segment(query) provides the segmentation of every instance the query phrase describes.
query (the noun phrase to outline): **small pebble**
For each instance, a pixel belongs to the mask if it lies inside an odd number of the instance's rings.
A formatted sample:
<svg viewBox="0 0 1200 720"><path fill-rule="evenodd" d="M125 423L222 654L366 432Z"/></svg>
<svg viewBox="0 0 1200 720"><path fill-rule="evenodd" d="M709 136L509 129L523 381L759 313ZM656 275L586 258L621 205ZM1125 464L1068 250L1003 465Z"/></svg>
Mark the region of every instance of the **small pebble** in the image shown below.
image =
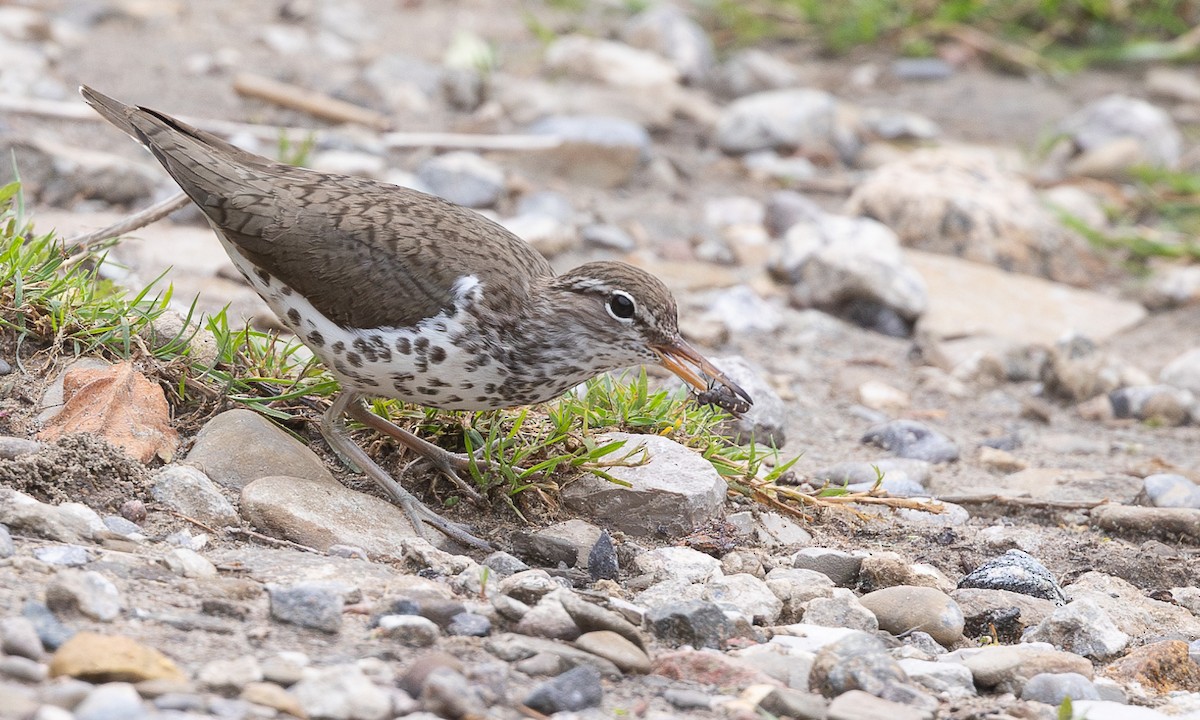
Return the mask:
<svg viewBox="0 0 1200 720"><path fill-rule="evenodd" d="M387 615L379 618L379 628L383 635L398 642L406 647L429 647L435 643L440 635L439 629L436 623L426 618L415 615Z"/></svg>
<svg viewBox="0 0 1200 720"><path fill-rule="evenodd" d="M133 685L121 682L98 685L74 710L76 720L139 720L147 715L141 699Z"/></svg>
<svg viewBox="0 0 1200 720"><path fill-rule="evenodd" d="M67 567L77 567L87 564L89 560L88 552L83 546L65 544L40 547L33 551L34 556L41 561L51 565Z"/></svg>
<svg viewBox="0 0 1200 720"><path fill-rule="evenodd" d="M474 613L465 612L454 615L446 629L448 635L484 637L490 634L492 627L491 621L485 616Z"/></svg>
<svg viewBox="0 0 1200 720"><path fill-rule="evenodd" d="M104 622L110 622L119 616L123 607L121 595L113 583L100 573L93 571L64 570L60 572L46 588L46 605L56 612L78 612L92 619Z"/></svg>
<svg viewBox="0 0 1200 720"><path fill-rule="evenodd" d="M33 660L41 660L45 654L43 646L33 622L26 617L14 616L0 620L0 651L4 654L26 658Z"/></svg>
<svg viewBox="0 0 1200 720"><path fill-rule="evenodd" d="M15 546L8 528L4 524L0 524L0 559L11 557L15 551Z"/></svg>
<svg viewBox="0 0 1200 720"><path fill-rule="evenodd" d="M31 600L25 603L22 610L22 616L31 622L43 647L50 652L57 649L74 635L74 631L64 625L45 604Z"/></svg>
<svg viewBox="0 0 1200 720"><path fill-rule="evenodd" d="M565 672L535 687L524 700L524 705L547 715L562 712L580 711L590 707L599 707L603 697L600 673L591 666L581 665Z"/></svg>
<svg viewBox="0 0 1200 720"><path fill-rule="evenodd" d="M325 587L308 584L302 584L289 587L273 585L268 586L271 616L278 621L332 633L337 633L341 629L343 600L341 595Z"/></svg>

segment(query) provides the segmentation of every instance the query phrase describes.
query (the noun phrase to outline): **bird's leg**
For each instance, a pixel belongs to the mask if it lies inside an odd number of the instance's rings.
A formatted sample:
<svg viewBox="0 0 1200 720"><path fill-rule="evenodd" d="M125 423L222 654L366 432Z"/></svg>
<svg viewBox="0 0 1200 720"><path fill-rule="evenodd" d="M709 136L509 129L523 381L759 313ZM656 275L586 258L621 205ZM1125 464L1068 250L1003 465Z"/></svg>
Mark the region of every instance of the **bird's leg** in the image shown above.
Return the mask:
<svg viewBox="0 0 1200 720"><path fill-rule="evenodd" d="M459 475L459 471L468 472L472 462L479 462L486 465L485 461L475 460L470 456L455 454L420 438L370 411L362 401L357 399L349 404L346 411L352 418L377 431L390 436L431 464L454 483L457 487L475 503L482 503L483 498L477 490Z"/></svg>
<svg viewBox="0 0 1200 720"><path fill-rule="evenodd" d="M416 452L423 452L426 445L444 453L448 452L427 443L371 413L365 406L356 392L344 391L335 398L331 407L326 411L321 424L322 435L334 450L358 467L381 487L405 512L417 533L429 540L425 524L430 525L451 538L465 545L486 550L495 549L491 544L472 535L462 526L447 520L431 510L372 460L350 437L345 427L343 414L348 414L367 425L392 435ZM371 418L377 419L414 440L416 444L410 444L401 438L371 422Z"/></svg>

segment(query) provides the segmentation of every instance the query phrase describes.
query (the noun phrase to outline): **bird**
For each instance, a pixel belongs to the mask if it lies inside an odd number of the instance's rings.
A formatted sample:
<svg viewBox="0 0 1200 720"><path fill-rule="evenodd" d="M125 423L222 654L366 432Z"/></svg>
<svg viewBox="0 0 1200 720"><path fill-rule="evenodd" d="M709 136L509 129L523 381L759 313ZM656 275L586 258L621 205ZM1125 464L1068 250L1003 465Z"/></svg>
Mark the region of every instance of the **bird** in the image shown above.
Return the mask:
<svg viewBox="0 0 1200 720"><path fill-rule="evenodd" d="M162 112L121 102L82 85L81 97L105 119L144 146L202 212L235 267L279 319L321 361L339 383L339 391L320 421L321 433L332 448L366 474L404 511L418 534L430 539L429 527L469 547L492 548L491 544L434 512L372 460L347 434L345 416L392 438L443 473L475 502L482 498L461 476L476 458L436 446L369 410L363 399L376 396L446 410L492 410L548 402L598 374L640 364L659 364L717 403L739 411L750 408L751 397L680 336L676 300L660 280L642 269L619 261L590 262L558 275L539 252L507 229L473 211L416 190L363 178L293 167L253 154Z"/></svg>

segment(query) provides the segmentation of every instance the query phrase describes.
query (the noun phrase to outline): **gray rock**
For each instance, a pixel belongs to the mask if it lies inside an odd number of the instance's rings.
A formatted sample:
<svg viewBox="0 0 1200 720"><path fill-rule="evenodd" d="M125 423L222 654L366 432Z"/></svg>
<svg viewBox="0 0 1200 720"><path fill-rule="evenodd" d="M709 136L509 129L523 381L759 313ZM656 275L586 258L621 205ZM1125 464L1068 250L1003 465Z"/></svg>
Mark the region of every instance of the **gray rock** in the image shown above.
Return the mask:
<svg viewBox="0 0 1200 720"><path fill-rule="evenodd" d="M816 218L799 220L787 230L780 256L771 264L770 271L776 280L788 285L790 301L798 307L819 309L880 331L887 331L887 326L861 322L878 315L873 309L882 309L897 316L901 324L892 335L908 336L913 322L927 309L927 291L925 279L904 260L896 233L874 219L824 214Z"/></svg>
<svg viewBox="0 0 1200 720"><path fill-rule="evenodd" d="M94 571L65 570L58 573L46 588L46 605L57 613L67 613L78 612L94 620L109 622L117 618L123 607L122 598L115 585L104 576ZM43 644L47 644L43 636Z"/></svg>
<svg viewBox="0 0 1200 720"><path fill-rule="evenodd" d="M734 53L716 72L714 86L723 94L730 97L740 97L756 93L793 87L800 85L800 72L796 66L780 58L775 54L758 49L751 48Z"/></svg>
<svg viewBox="0 0 1200 720"><path fill-rule="evenodd" d="M21 169L22 186L27 196L45 205L60 207L69 207L81 200L92 200L115 205L133 205L150 199L161 178L146 163L131 161L122 156L63 144L47 135L29 139L8 138L2 150L6 156L12 157ZM10 173L4 172L0 181L8 183Z"/></svg>
<svg viewBox="0 0 1200 720"><path fill-rule="evenodd" d="M593 582L604 579L615 581L619 576L620 570L619 559L611 537L607 530L603 530L589 551L587 561L587 565L589 576Z"/></svg>
<svg viewBox="0 0 1200 720"><path fill-rule="evenodd" d="M574 226L562 222L551 215L523 213L518 215L499 219L499 223L510 232L524 240L535 249L548 258L552 258L569 251L578 250L580 238Z"/></svg>
<svg viewBox="0 0 1200 720"><path fill-rule="evenodd" d="M580 649L611 661L615 665L624 672L645 674L651 671L650 659L642 648L617 633L607 630L586 632L575 639L574 644Z"/></svg>
<svg viewBox="0 0 1200 720"><path fill-rule="evenodd" d="M433 194L459 205L475 208L491 207L498 201L505 189L504 171L498 166L471 152L457 151L436 156L422 163L417 172L418 179Z"/></svg>
<svg viewBox="0 0 1200 720"><path fill-rule="evenodd" d="M834 588L830 597L818 597L809 601L805 607L803 617L803 623L833 627L839 627L874 632L879 629L879 623L874 614L860 603L854 593L844 588Z"/></svg>
<svg viewBox="0 0 1200 720"><path fill-rule="evenodd" d="M14 542L8 529L5 525L0 524L0 559L4 559L10 557L14 554L15 550Z"/></svg>
<svg viewBox="0 0 1200 720"><path fill-rule="evenodd" d="M1027 633L1024 639L1031 642L1048 642L1058 648L1102 662L1120 654L1130 644L1130 637L1119 629L1105 611L1093 599L1084 597L1055 610L1037 626Z"/></svg>
<svg viewBox="0 0 1200 720"><path fill-rule="evenodd" d="M0 676L6 676L15 680L31 683L39 683L45 681L48 676L48 666L42 663L21 656L6 656L0 658Z"/></svg>
<svg viewBox="0 0 1200 720"><path fill-rule="evenodd" d="M780 308L774 303L765 299L751 286L743 284L726 289L718 290L711 294L707 315L719 321L731 335L739 335L747 333L771 333L779 329L783 323L783 314ZM752 393L756 409L760 401L759 395Z"/></svg>
<svg viewBox="0 0 1200 720"><path fill-rule="evenodd" d="M0 653L39 661L44 657L45 653L34 623L26 617L12 616L0 619Z"/></svg>
<svg viewBox="0 0 1200 720"><path fill-rule="evenodd" d="M1076 717L1085 718L1089 720L1167 720L1179 716L1168 715L1156 709L1131 705L1123 702L1104 700L1081 700L1072 704L1072 709Z"/></svg>
<svg viewBox="0 0 1200 720"><path fill-rule="evenodd" d="M378 625L383 635L395 641L404 646L421 648L433 646L441 635L436 623L427 618L416 615L387 615L380 617Z"/></svg>
<svg viewBox="0 0 1200 720"><path fill-rule="evenodd" d="M1159 375L1159 380L1164 384L1200 394L1200 347L1191 349L1176 357L1164 366Z"/></svg>
<svg viewBox="0 0 1200 720"><path fill-rule="evenodd" d="M142 528L135 523L130 521L123 517L115 515L110 515L102 518L103 523L109 531L132 539L138 536L143 536Z"/></svg>
<svg viewBox="0 0 1200 720"><path fill-rule="evenodd" d="M515 632L531 636L555 639L572 640L581 634L581 630L563 606L558 597L570 593L564 590L557 590L542 598L526 612L514 628Z"/></svg>
<svg viewBox="0 0 1200 720"><path fill-rule="evenodd" d="M599 706L603 697L600 674L593 668L586 666L579 666L535 687L524 699L524 705L548 715L560 712L571 712Z"/></svg>
<svg viewBox="0 0 1200 720"><path fill-rule="evenodd" d="M915 658L901 658L898 663L912 681L917 683L933 693L958 698L975 697L976 692L972 675L969 669L960 663L923 660Z"/></svg>
<svg viewBox="0 0 1200 720"><path fill-rule="evenodd" d="M486 639L483 644L490 653L507 662L515 662L529 660L541 656L534 664L541 666L539 672L543 670L560 671L564 667L589 666L605 677L616 679L622 676L621 671L610 661L567 644L557 641L514 634L499 634ZM552 657L558 661L551 661Z"/></svg>
<svg viewBox="0 0 1200 720"><path fill-rule="evenodd" d="M688 448L662 436L608 433L608 439L625 441L625 446L613 454L632 453L631 457L637 457L641 447L648 458L647 462L633 466L606 467L607 473L618 480L628 483L629 487L621 486L594 475L585 475L564 488L561 495L565 508L590 516L610 528L641 537L683 534L719 515L724 503L728 485L710 463Z"/></svg>
<svg viewBox="0 0 1200 720"><path fill-rule="evenodd" d="M492 623L486 616L475 613L465 612L453 616L446 628L447 635L478 637L485 637L491 633Z"/></svg>
<svg viewBox="0 0 1200 720"><path fill-rule="evenodd" d="M1070 672L1078 673L1090 678L1093 674L1093 667L1090 661L1076 654L1055 650L1041 643L1024 643L1016 645L983 647L968 654L961 660L972 673L977 687L982 690L1020 694L1025 684L1030 678L1045 672L1060 673Z"/></svg>
<svg viewBox="0 0 1200 720"><path fill-rule="evenodd" d="M167 567L174 573L183 577L196 578L213 578L217 576L217 571L213 563L195 551L188 548L173 548L163 559Z"/></svg>
<svg viewBox="0 0 1200 720"><path fill-rule="evenodd" d="M1171 426L1180 426L1196 420L1194 414L1200 414L1200 408L1197 404L1196 395L1190 391L1164 385L1139 385L1141 386L1122 387L1111 391L1108 396L1114 416L1118 418L1134 418L1140 420L1150 420Z"/></svg>
<svg viewBox="0 0 1200 720"><path fill-rule="evenodd" d="M330 667L317 669L291 687L289 692L311 717L332 720L384 720L391 717L392 703L387 692L373 683L356 665L338 665Z"/></svg>
<svg viewBox="0 0 1200 720"><path fill-rule="evenodd" d="M826 576L814 570L776 567L766 575L766 585L783 603L780 618L781 623L789 624L800 622L808 603L816 598L829 598L833 596L833 582Z"/></svg>
<svg viewBox="0 0 1200 720"><path fill-rule="evenodd" d="M515 556L503 551L496 551L485 558L482 564L493 571L496 576L501 579L506 578L516 573L525 571L530 569L529 565Z"/></svg>
<svg viewBox="0 0 1200 720"><path fill-rule="evenodd" d="M60 542L76 543L83 539L91 539L96 533L106 531L103 522L95 512L77 503L66 503L56 506L40 502L26 494L4 487L0 487L0 523L12 530Z"/></svg>
<svg viewBox="0 0 1200 720"><path fill-rule="evenodd" d="M341 629L343 600L340 594L324 586L313 584L301 584L288 587L268 585L271 616L278 621L332 633L337 633Z"/></svg>
<svg viewBox="0 0 1200 720"><path fill-rule="evenodd" d="M956 461L959 456L959 450L956 444L947 436L923 423L910 420L897 420L871 427L863 436L862 442L875 445L901 457L923 460L934 464Z"/></svg>
<svg viewBox="0 0 1200 720"><path fill-rule="evenodd" d="M892 688L908 683L909 678L893 658L888 654L882 641L868 633L855 632L824 646L817 653L810 676L811 688L827 697L835 697L851 690L859 689L884 698Z"/></svg>
<svg viewBox="0 0 1200 720"><path fill-rule="evenodd" d="M679 7L668 4L657 4L630 19L623 27L621 33L622 39L634 47L652 51L665 58L674 66L684 80L692 84L699 84L705 79L714 63L714 51L712 43L702 27L688 16Z"/></svg>
<svg viewBox="0 0 1200 720"><path fill-rule="evenodd" d="M792 568L807 570L814 570L829 578L836 586L844 588L853 587L858 581L858 570L863 564L863 559L846 552L827 547L805 547L792 556Z"/></svg>
<svg viewBox="0 0 1200 720"><path fill-rule="evenodd" d="M236 693L241 691L247 684L263 681L263 670L254 655L246 655L241 657L229 660L216 660L205 663L197 673L196 680L203 686L216 692Z"/></svg>
<svg viewBox="0 0 1200 720"><path fill-rule="evenodd" d="M459 672L446 666L432 670L426 678L420 694L421 707L439 718L455 718L486 717L488 705L481 696L480 689L473 686L471 682Z"/></svg>
<svg viewBox="0 0 1200 720"><path fill-rule="evenodd" d="M932 710L914 707L900 702L893 702L859 690L851 690L835 698L829 705L825 716L826 720L931 720L936 716Z"/></svg>
<svg viewBox="0 0 1200 720"><path fill-rule="evenodd" d="M560 562L565 563L567 567L587 567L588 555L603 531L598 526L578 518L575 518L530 532L515 532L512 541L514 552L550 566L557 566Z"/></svg>
<svg viewBox="0 0 1200 720"><path fill-rule="evenodd" d="M1049 616L1056 606L1052 601L1006 590L962 588L953 591L951 595L959 605L965 618L964 633L967 637L993 636L1001 643L1010 644L1019 642L1026 629L1036 625Z"/></svg>
<svg viewBox="0 0 1200 720"><path fill-rule="evenodd" d="M139 695L132 684L121 682L115 682L96 686L79 705L74 708L74 717L78 720L137 720L150 717Z"/></svg>
<svg viewBox="0 0 1200 720"><path fill-rule="evenodd" d="M188 463L195 466L216 482L226 487L241 489L252 481L264 477L281 475L308 479L316 483L337 484L324 464L311 450L260 415L249 410L235 409L224 412L211 420L201 430L187 456Z"/></svg>
<svg viewBox="0 0 1200 720"><path fill-rule="evenodd" d="M942 134L938 125L927 117L915 113L877 108L864 108L859 111L857 119L864 129L874 137L888 141L919 140L932 140Z"/></svg>
<svg viewBox="0 0 1200 720"><path fill-rule="evenodd" d="M721 648L733 632L730 624L721 608L714 603L701 600L690 600L671 605L651 609L647 616L650 627L656 638L662 643L670 647L689 645L696 648Z"/></svg>
<svg viewBox="0 0 1200 720"><path fill-rule="evenodd" d="M560 583L549 575L544 569L532 569L515 574L502 580L498 588L500 594L509 596L524 603L532 604L537 602L546 595L563 587Z"/></svg>
<svg viewBox="0 0 1200 720"><path fill-rule="evenodd" d="M650 576L653 581L678 580L689 582L705 582L721 573L721 562L712 556L687 547L677 546L666 546L641 553L634 558L634 569L637 573Z"/></svg>
<svg viewBox="0 0 1200 720"><path fill-rule="evenodd" d="M162 468L154 475L151 493L154 498L185 515L218 527L238 523L238 513L209 477L196 468L183 465L173 464Z"/></svg>
<svg viewBox="0 0 1200 720"><path fill-rule="evenodd" d="M54 545L35 548L32 554L39 560L49 565L64 567L79 567L88 563L90 559L87 549L78 545L65 544L67 545Z"/></svg>
<svg viewBox="0 0 1200 720"><path fill-rule="evenodd" d="M713 363L753 398L754 403L748 412L722 423L720 432L731 436L735 443L744 444L752 442L781 449L787 441L786 431L787 417L785 404L773 387L765 380L763 372L741 356L725 356L712 359Z"/></svg>
<svg viewBox="0 0 1200 720"><path fill-rule="evenodd" d="M22 616L33 624L39 639L44 647L50 651L56 650L73 635L74 631L64 625L45 604L29 599L22 608Z"/></svg>
<svg viewBox="0 0 1200 720"><path fill-rule="evenodd" d="M933 588L910 586L893 586L869 593L860 598L860 602L878 618L880 628L897 635L914 630L923 630L944 646L949 646L961 640L964 626L964 617L956 602L946 594Z"/></svg>
<svg viewBox="0 0 1200 720"><path fill-rule="evenodd" d="M621 614L585 600L573 593L559 593L558 598L560 603L578 627L585 632L603 630L617 633L644 650L646 642L639 630Z"/></svg>
<svg viewBox="0 0 1200 720"><path fill-rule="evenodd" d="M776 688L760 701L759 708L776 717L796 718L798 720L826 720L828 703L822 696L812 693L799 691L786 688Z"/></svg>
<svg viewBox="0 0 1200 720"><path fill-rule="evenodd" d="M729 514L726 518L726 522L735 529L739 535L750 536L755 544L767 549L784 548L805 545L812 542L812 534L792 518L776 512L743 511Z"/></svg>
<svg viewBox="0 0 1200 720"><path fill-rule="evenodd" d="M576 35L571 35L557 38L546 49L543 57L548 69L611 86L633 90L653 90L665 91L674 86L679 78L679 73L673 65L656 54L634 48L621 43Z"/></svg>
<svg viewBox="0 0 1200 720"><path fill-rule="evenodd" d="M326 551L334 545L348 545L361 548L371 555L401 558L406 556L408 544L416 535L407 517L399 507L381 498L353 490L333 481L320 481L288 476L269 476L253 480L242 489L239 505L242 516L261 532Z"/></svg>
<svg viewBox="0 0 1200 720"><path fill-rule="evenodd" d="M528 134L553 136L563 141L556 147L530 154L523 162L534 169L586 184L602 187L617 187L629 181L636 170L650 158L652 143L648 131L636 122L622 118L596 115L555 115L538 120L527 128Z"/></svg>
<svg viewBox="0 0 1200 720"><path fill-rule="evenodd" d="M583 226L580 230L580 236L586 246L621 252L633 251L637 246L637 242L631 235L617 225L602 223L592 223Z"/></svg>
<svg viewBox="0 0 1200 720"><path fill-rule="evenodd" d="M927 485L932 473L932 464L924 460L899 457L886 457L866 462L858 461L843 462L821 468L813 473L814 479L836 485L854 485L875 482L879 474L883 475L885 481L890 478L915 483L921 486Z"/></svg>
<svg viewBox="0 0 1200 720"><path fill-rule="evenodd" d="M1146 476L1143 481L1143 491L1152 506L1159 507L1190 508L1200 509L1200 487L1189 479L1181 475L1165 473Z"/></svg>
<svg viewBox="0 0 1200 720"><path fill-rule="evenodd" d="M748 574L742 573L733 575L715 577L704 584L703 599L713 602L726 611L740 613L757 625L773 625L782 611L783 603L772 591L765 581Z"/></svg>
<svg viewBox="0 0 1200 720"><path fill-rule="evenodd" d="M1020 696L1022 700L1039 702L1058 707L1068 696L1072 701L1083 700L1102 700L1099 692L1089 678L1077 673L1041 673L1030 678L1023 687Z"/></svg>
<svg viewBox="0 0 1200 720"><path fill-rule="evenodd" d="M954 74L954 66L941 58L933 57L917 57L913 58L898 58L890 62L890 71L897 79L906 80L933 81L946 79Z"/></svg>
<svg viewBox="0 0 1200 720"><path fill-rule="evenodd" d="M1048 600L1060 605L1066 603L1066 596L1051 572L1034 557L1018 549L1010 549L1002 555L987 561L958 581L958 588L969 588L1003 590Z"/></svg>
<svg viewBox="0 0 1200 720"><path fill-rule="evenodd" d="M1059 123L1059 132L1068 136L1081 153L1096 152L1102 148L1124 139L1135 140L1139 151L1133 158L1134 162L1173 168L1180 162L1184 141L1169 113L1141 99L1112 94L1093 102Z"/></svg>
<svg viewBox="0 0 1200 720"><path fill-rule="evenodd" d="M716 127L717 144L724 152L740 154L757 150L799 148L809 152L826 150L833 146L837 108L837 101L830 93L814 89L793 89L762 92L742 97L725 108Z"/></svg>

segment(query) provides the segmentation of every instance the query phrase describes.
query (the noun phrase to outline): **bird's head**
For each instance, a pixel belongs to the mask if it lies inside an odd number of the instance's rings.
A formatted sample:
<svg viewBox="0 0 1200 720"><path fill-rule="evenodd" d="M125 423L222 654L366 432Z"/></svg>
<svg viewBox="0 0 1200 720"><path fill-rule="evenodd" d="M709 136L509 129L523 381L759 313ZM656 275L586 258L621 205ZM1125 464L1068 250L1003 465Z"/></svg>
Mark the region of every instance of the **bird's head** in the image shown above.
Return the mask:
<svg viewBox="0 0 1200 720"><path fill-rule="evenodd" d="M673 372L698 393L708 393L721 386L738 398L737 406L747 407L753 402L748 394L682 338L678 329L676 303L671 293L660 280L643 270L621 262L592 262L550 279L549 289L559 310L570 313L572 322L579 327L572 335L579 342L575 349L597 373L641 363L659 364Z"/></svg>

